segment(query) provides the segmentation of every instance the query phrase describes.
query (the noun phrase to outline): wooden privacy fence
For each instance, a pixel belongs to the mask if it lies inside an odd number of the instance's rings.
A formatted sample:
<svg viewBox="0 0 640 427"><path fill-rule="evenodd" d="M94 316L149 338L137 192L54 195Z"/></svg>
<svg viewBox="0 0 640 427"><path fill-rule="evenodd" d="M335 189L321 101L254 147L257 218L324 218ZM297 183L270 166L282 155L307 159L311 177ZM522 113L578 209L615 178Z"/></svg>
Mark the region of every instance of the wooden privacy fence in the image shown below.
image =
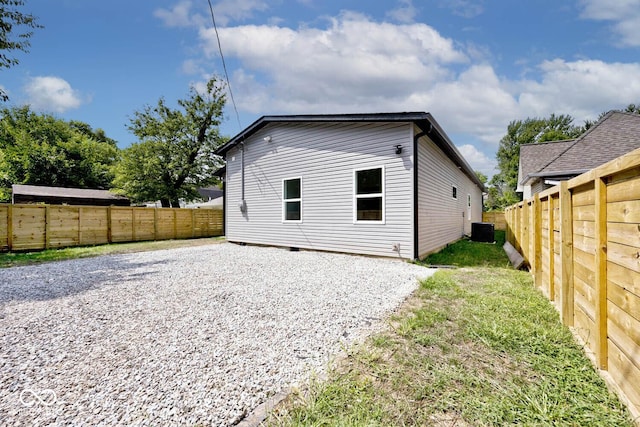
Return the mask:
<svg viewBox="0 0 640 427"><path fill-rule="evenodd" d="M506 230L506 221L504 212L482 212L482 221L485 222L494 224L494 230Z"/></svg>
<svg viewBox="0 0 640 427"><path fill-rule="evenodd" d="M513 206L506 208L507 238L523 255L530 265L536 284L548 298L556 304L564 324L571 326L585 344L585 350L593 357L598 368L609 373L605 377L621 392L634 416L640 416L640 153L639 149Z"/></svg>
<svg viewBox="0 0 640 427"><path fill-rule="evenodd" d="M98 206L21 205L0 204L0 251L12 251L33 250L123 242L176 239L217 236L222 235L223 223L222 211L210 209L183 209Z"/></svg>

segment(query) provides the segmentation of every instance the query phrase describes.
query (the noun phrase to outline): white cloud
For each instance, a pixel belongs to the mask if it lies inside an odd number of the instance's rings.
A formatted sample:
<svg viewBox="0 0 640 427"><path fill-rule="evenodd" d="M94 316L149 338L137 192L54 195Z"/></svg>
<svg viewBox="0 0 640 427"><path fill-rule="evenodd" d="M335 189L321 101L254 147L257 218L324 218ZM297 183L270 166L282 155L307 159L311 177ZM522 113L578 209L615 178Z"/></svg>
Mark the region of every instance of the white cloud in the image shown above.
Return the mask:
<svg viewBox="0 0 640 427"><path fill-rule="evenodd" d="M441 7L445 7L451 9L454 14L466 18L473 18L483 13L484 11L483 0L445 0L441 3Z"/></svg>
<svg viewBox="0 0 640 427"><path fill-rule="evenodd" d="M381 109L389 110L391 106L403 107L413 92L433 85L451 73L445 65L464 63L468 60L465 54L455 48L452 41L441 36L432 28L423 24L399 25L373 22L358 14L346 13L338 18L332 19L328 28L322 29L304 27L297 30L272 26L244 26L221 28L220 33L225 56L238 58L243 65L244 77L255 75L266 76L267 82L260 89L268 94L268 105L243 104L242 108L255 112L274 108L290 111L294 108L317 111L323 109L332 110L337 107L343 110ZM201 29L205 52L209 56L217 56L217 43L213 29ZM251 85L254 91L257 80Z"/></svg>
<svg viewBox="0 0 640 427"><path fill-rule="evenodd" d="M39 76L31 78L25 87L25 91L28 96L28 102L35 110L62 113L70 109L78 108L83 103L80 94L75 90L71 86L67 81L61 78L52 76Z"/></svg>
<svg viewBox="0 0 640 427"><path fill-rule="evenodd" d="M455 146L475 171L479 171L490 177L495 174L495 170L497 163L495 159L490 159L487 155L480 151L474 146L470 144L466 144L461 146Z"/></svg>
<svg viewBox="0 0 640 427"><path fill-rule="evenodd" d="M204 17L197 13L192 13L192 2L189 0L182 0L177 3L169 10L161 8L154 11L153 15L163 21L164 24L169 27L185 27L198 26L202 25L206 22Z"/></svg>
<svg viewBox="0 0 640 427"><path fill-rule="evenodd" d="M404 23L412 23L417 13L416 9L412 3L412 0L399 0L400 6L397 8L387 12L387 16L399 22Z"/></svg>
<svg viewBox="0 0 640 427"><path fill-rule="evenodd" d="M255 11L264 11L268 9L268 3L263 0L224 0L217 2L214 6L216 21L225 26L234 21L240 21L252 17Z"/></svg>
<svg viewBox="0 0 640 427"><path fill-rule="evenodd" d="M168 9L162 8L156 9L153 14L157 18L161 20L168 27L195 27L212 26L210 11L207 4L199 8L201 13L194 11L194 5L192 0L180 0L172 7ZM256 11L263 12L269 8L268 4L266 0L222 0L212 5L217 26L225 26L235 21L240 21L252 17Z"/></svg>
<svg viewBox="0 0 640 427"><path fill-rule="evenodd" d="M580 120L592 118L602 111L622 107L629 103L637 102L640 97L640 63L607 63L597 60L582 60L570 62L560 59L550 61L546 61L539 65L542 76L539 81L523 81L518 83L519 102L521 109L531 115L543 116L553 112L570 114Z"/></svg>
<svg viewBox="0 0 640 427"><path fill-rule="evenodd" d="M640 64L609 63L589 59L570 61L555 59L538 64L534 67L536 78L510 79L500 75L483 59L490 55L479 54L474 46L463 45L442 36L433 28L421 23L399 24L376 22L365 16L351 12L344 12L339 16L329 19L325 28L305 26L295 29L270 25L249 25L220 28L221 41L227 60L235 61L231 84L240 111L256 114L283 114L412 111L430 111L447 132L464 138L464 143L482 141L484 147L497 147L511 120L554 113L572 114L579 124L582 120L596 118L600 112L640 100ZM219 55L214 30L201 28L200 33L203 52L210 59Z"/></svg>
<svg viewBox="0 0 640 427"><path fill-rule="evenodd" d="M184 61L181 68L183 73L189 75L203 74L204 70L200 61L196 59L189 59Z"/></svg>
<svg viewBox="0 0 640 427"><path fill-rule="evenodd" d="M606 0L582 0L581 2L583 9L581 16L587 19L606 21L611 21L613 24L613 30L620 39L619 43L625 46L640 46L640 32L637 31L640 26L640 0L618 0L614 1Z"/></svg>

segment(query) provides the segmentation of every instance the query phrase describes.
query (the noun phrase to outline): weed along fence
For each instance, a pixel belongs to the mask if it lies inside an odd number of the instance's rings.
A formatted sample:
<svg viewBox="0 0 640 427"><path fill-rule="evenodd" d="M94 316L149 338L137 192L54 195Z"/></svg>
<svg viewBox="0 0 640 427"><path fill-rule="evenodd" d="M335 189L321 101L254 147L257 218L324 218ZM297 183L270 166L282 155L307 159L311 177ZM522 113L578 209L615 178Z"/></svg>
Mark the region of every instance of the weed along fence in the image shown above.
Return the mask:
<svg viewBox="0 0 640 427"><path fill-rule="evenodd" d="M549 299L555 303L565 324L573 328L600 369L609 372L605 377L616 386L627 401L634 416L640 415L640 149L628 154L591 171L538 194L533 198L506 209L507 238L522 254L530 265L536 284Z"/></svg>
<svg viewBox="0 0 640 427"><path fill-rule="evenodd" d="M20 205L0 204L0 251L12 251L33 250L123 242L193 238L218 236L222 234L222 211L209 209L183 209L124 207L37 205Z"/></svg>

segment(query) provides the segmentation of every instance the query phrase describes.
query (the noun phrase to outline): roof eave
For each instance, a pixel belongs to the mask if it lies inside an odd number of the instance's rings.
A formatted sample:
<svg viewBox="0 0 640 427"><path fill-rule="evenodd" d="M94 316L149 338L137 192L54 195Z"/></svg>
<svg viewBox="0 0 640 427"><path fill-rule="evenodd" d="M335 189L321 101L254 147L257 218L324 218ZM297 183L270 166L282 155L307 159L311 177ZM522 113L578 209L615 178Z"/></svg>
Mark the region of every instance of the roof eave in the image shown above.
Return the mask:
<svg viewBox="0 0 640 427"><path fill-rule="evenodd" d="M421 120L425 120L429 114L424 112L403 112L399 113L376 113L354 114L317 114L309 115L280 115L262 116L249 126L216 150L214 154L223 155L232 148L239 144L268 124L271 123L294 122L313 122L317 123L326 122L369 122L402 121L415 122Z"/></svg>

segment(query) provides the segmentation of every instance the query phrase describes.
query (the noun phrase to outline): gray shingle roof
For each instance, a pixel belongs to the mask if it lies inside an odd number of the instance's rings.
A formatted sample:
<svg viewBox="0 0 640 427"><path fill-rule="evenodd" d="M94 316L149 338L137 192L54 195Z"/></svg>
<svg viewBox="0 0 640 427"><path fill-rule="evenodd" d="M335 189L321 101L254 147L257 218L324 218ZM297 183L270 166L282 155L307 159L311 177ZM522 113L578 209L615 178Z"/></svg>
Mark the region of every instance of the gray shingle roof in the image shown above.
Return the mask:
<svg viewBox="0 0 640 427"><path fill-rule="evenodd" d="M623 155L640 147L640 115L620 112L610 112L602 118L599 122L578 138L573 145L538 172L545 175L567 171L582 170L589 170Z"/></svg>
<svg viewBox="0 0 640 427"><path fill-rule="evenodd" d="M531 144L524 144L520 146L520 166L518 182L522 184L526 177L538 172L550 163L571 146L576 141L572 139L571 140L555 141Z"/></svg>
<svg viewBox="0 0 640 427"><path fill-rule="evenodd" d="M563 141L544 144L530 144L521 146L520 157L519 183L524 184L530 177L572 176L590 170L640 147L640 115L636 114L613 111L608 113L587 131L575 140Z"/></svg>

